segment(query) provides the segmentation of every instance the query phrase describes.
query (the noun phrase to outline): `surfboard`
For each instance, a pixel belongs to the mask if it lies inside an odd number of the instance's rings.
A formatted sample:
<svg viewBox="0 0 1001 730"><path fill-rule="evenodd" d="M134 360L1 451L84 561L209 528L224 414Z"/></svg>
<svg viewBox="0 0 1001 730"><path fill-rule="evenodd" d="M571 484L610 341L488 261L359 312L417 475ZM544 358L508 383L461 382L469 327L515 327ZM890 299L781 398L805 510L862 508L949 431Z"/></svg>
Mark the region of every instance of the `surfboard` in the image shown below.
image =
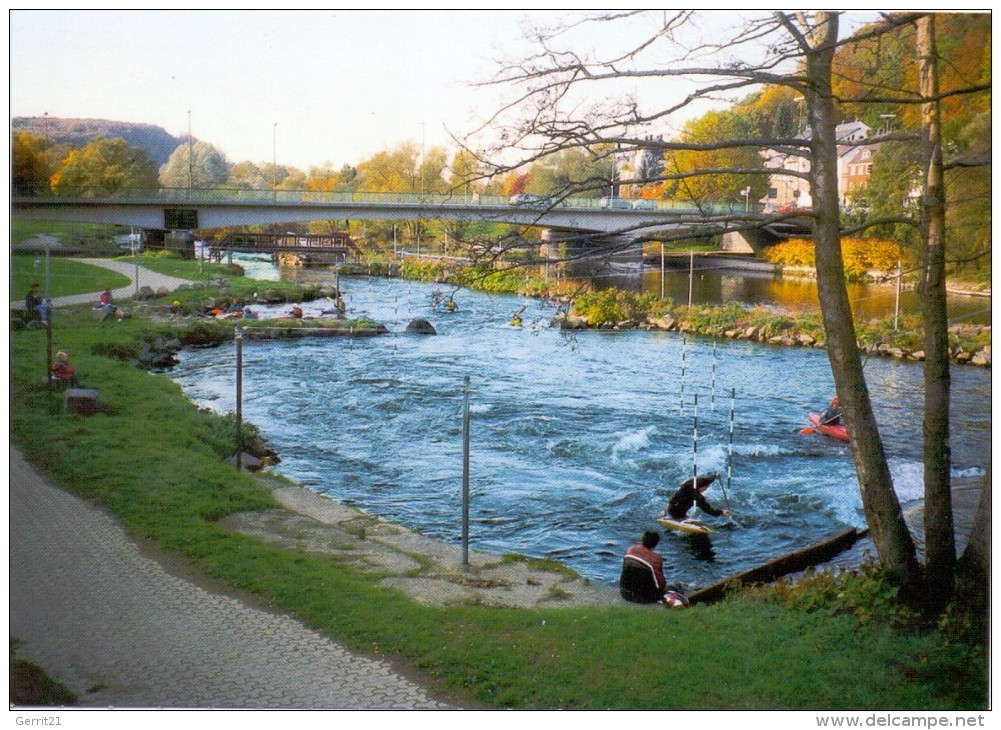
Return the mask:
<svg viewBox="0 0 1001 730"><path fill-rule="evenodd" d="M703 523L695 520L686 520L680 521L674 520L664 517L656 519L660 525L679 532L689 534L709 534L713 531Z"/></svg>

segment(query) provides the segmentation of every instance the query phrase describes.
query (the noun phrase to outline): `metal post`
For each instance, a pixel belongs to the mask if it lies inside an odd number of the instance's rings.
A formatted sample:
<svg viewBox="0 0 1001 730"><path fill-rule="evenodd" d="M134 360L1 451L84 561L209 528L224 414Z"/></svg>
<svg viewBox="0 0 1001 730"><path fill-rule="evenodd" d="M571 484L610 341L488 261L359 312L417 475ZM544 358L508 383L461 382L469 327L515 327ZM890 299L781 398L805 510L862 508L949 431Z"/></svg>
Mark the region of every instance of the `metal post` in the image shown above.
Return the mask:
<svg viewBox="0 0 1001 730"><path fill-rule="evenodd" d="M691 310L692 304L693 279L694 277L694 251L690 249L690 266L689 287L688 306L688 310Z"/></svg>
<svg viewBox="0 0 1001 730"><path fill-rule="evenodd" d="M470 429L469 398L470 378L467 374L464 378L463 432L463 464L462 487L462 565L465 567L469 565L468 554L469 526L469 461L470 454L469 433Z"/></svg>
<svg viewBox="0 0 1001 730"><path fill-rule="evenodd" d="M893 329L896 331L898 328L899 308L902 273L902 264L900 260L898 262L896 288L895 300L894 321Z"/></svg>
<svg viewBox="0 0 1001 730"><path fill-rule="evenodd" d="M660 242L660 265L661 287L661 299L665 298L665 254L664 243Z"/></svg>
<svg viewBox="0 0 1001 730"><path fill-rule="evenodd" d="M191 133L191 112L189 109L188 114L188 147L189 165L188 188L188 199L191 199L193 183L193 141Z"/></svg>
<svg viewBox="0 0 1001 730"><path fill-rule="evenodd" d="M685 362L687 338L683 336L681 359L680 388L679 410L679 414L683 415L684 399Z"/></svg>
<svg viewBox="0 0 1001 730"><path fill-rule="evenodd" d="M134 280L134 296L138 301L139 291L139 268L137 256L137 252L138 246L136 242L134 227L130 227L130 246L132 250L134 266L134 271L135 275Z"/></svg>
<svg viewBox="0 0 1001 730"><path fill-rule="evenodd" d="M43 301L43 310L46 314L46 376L47 391L51 394L52 388L52 326L53 314L51 300L50 251L50 246L46 242L45 251L45 295ZM26 315L31 316L31 312L26 312Z"/></svg>
<svg viewBox="0 0 1001 730"><path fill-rule="evenodd" d="M236 351L236 465L237 471L242 471L242 346L243 332L242 327L237 326L234 331L234 336Z"/></svg>

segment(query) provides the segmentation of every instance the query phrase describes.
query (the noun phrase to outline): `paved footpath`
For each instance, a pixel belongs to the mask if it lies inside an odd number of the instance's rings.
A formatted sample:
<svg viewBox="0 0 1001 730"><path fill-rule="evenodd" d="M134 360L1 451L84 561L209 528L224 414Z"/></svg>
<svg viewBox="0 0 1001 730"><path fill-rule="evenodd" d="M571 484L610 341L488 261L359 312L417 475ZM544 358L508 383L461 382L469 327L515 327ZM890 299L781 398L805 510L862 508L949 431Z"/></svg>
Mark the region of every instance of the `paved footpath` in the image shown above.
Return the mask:
<svg viewBox="0 0 1001 730"><path fill-rule="evenodd" d="M356 656L294 619L253 608L234 598L212 593L167 572L159 563L143 555L116 521L93 506L46 482L12 447L10 457L10 636L20 641L18 656L36 663L76 694L83 707L150 708L235 708L442 709L447 706L431 699L423 689L394 673L386 663Z"/></svg>

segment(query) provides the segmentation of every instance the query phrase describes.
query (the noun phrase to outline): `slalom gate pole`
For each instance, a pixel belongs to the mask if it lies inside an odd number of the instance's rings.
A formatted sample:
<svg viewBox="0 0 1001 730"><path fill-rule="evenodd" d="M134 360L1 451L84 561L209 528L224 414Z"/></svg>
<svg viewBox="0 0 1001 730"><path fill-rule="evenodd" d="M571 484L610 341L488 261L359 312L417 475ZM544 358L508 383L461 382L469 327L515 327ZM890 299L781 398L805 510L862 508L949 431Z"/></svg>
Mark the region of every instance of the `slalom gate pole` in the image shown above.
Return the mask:
<svg viewBox="0 0 1001 730"><path fill-rule="evenodd" d="M697 455L698 433L698 429L697 425L698 421L698 396L696 392L694 395L693 426L693 436L692 440L693 446L693 480L697 480Z"/></svg>
<svg viewBox="0 0 1001 730"><path fill-rule="evenodd" d="M711 368L711 411L715 413L715 399L716 377L716 340L713 341Z"/></svg>
<svg viewBox="0 0 1001 730"><path fill-rule="evenodd" d="M723 489L724 498L727 505L727 509L730 509L729 499L727 493L727 489L730 485L731 481L733 445L734 413L735 389L731 389L731 401L729 423L729 443L727 459L727 472L726 483Z"/></svg>
<svg viewBox="0 0 1001 730"><path fill-rule="evenodd" d="M681 356L680 394L679 405L679 414L683 416L684 410L684 391L685 369L686 346L687 338L683 337Z"/></svg>

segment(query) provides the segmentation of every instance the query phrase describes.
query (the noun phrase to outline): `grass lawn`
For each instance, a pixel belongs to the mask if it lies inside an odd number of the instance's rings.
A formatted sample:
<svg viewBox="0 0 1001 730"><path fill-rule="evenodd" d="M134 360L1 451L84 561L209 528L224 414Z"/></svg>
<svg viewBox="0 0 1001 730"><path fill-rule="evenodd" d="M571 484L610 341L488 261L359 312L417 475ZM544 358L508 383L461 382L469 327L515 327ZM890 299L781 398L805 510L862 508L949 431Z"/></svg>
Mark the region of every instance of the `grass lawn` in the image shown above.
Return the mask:
<svg viewBox="0 0 1001 730"><path fill-rule="evenodd" d="M51 297L56 297L100 291L107 287L118 288L127 285L131 279L116 272L100 267L60 257L49 256L49 279L51 287ZM45 254L19 254L11 257L11 300L22 300L33 282L40 285L40 294L44 296L46 281L46 269Z"/></svg>
<svg viewBox="0 0 1001 730"><path fill-rule="evenodd" d="M38 329L11 332L11 438L30 461L60 485L114 513L133 534L152 539L208 575L255 594L357 652L391 657L422 673L428 685L482 706L530 709L902 709L925 710L985 708L987 676L982 650L949 642L933 630L894 627L892 602L878 601L862 615L843 609L847 602L832 598L795 605L778 594L744 594L718 604L676 611L643 610L627 605L585 608L500 609L477 606L432 608L378 585L376 577L310 553L274 548L255 538L222 530L217 521L234 512L275 508L270 493L252 477L223 463L234 443L233 420L198 410L166 375L151 374L97 353L112 351L106 344L133 342L183 325L146 323L138 317L121 323L94 321L82 307L55 319L53 343L68 352L86 383L101 390L102 413L88 418L63 414L58 400L50 402L38 378L45 368L45 337Z"/></svg>

